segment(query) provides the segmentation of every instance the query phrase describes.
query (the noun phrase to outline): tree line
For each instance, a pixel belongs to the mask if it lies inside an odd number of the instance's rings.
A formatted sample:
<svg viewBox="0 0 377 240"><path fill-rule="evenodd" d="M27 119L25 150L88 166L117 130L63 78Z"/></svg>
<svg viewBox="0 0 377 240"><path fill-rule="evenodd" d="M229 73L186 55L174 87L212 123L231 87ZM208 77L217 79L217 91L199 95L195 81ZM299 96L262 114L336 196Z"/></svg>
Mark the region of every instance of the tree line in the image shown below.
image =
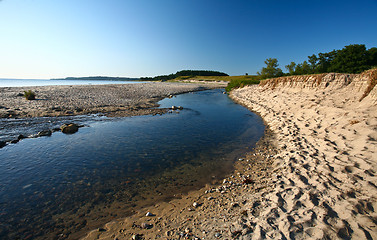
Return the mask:
<svg viewBox="0 0 377 240"><path fill-rule="evenodd" d="M315 54L308 56L308 60L297 64L293 62L285 66L288 73L284 73L278 66L278 60L275 58L269 58L265 60L266 67L263 67L261 71L257 73L260 79L272 78L277 77L291 75L296 75L313 74L333 72L340 73L360 73L373 67L377 66L377 48L375 47L368 49L367 50L364 44L355 44L346 46L342 49L324 53Z"/></svg>
<svg viewBox="0 0 377 240"><path fill-rule="evenodd" d="M229 76L228 74L221 72L217 71L201 70L181 70L183 71L179 71L174 74L167 75L163 75L152 77L141 77L140 80L145 81L165 81L174 79L178 77L185 76L189 77L202 76Z"/></svg>

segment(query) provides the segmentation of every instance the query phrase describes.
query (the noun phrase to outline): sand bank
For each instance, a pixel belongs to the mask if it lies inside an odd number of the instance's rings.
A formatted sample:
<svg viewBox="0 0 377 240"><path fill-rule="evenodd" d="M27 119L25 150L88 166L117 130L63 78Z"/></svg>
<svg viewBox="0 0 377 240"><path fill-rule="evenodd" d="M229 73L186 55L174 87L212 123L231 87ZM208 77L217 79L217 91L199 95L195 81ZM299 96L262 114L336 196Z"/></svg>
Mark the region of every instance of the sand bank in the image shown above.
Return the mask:
<svg viewBox="0 0 377 240"><path fill-rule="evenodd" d="M152 83L128 84L104 85L85 85L63 86L16 87L4 87L0 88L0 118L48 117L55 116L84 115L82 114L103 113L112 116L126 116L152 114L160 112L161 110L150 109L155 106L158 101L170 95L180 94L185 92L224 87L224 83L191 84L175 83L164 83L150 82ZM36 100L30 101L25 100L22 94L26 90L30 90L36 93Z"/></svg>
<svg viewBox="0 0 377 240"><path fill-rule="evenodd" d="M268 80L257 86L246 87L232 92L230 97L262 116L269 128L266 137L260 141L254 152L237 162L235 172L220 184L210 185L166 203L160 203L141 210L136 215L109 223L102 228L90 232L84 239L185 239L266 239L377 239L377 90L374 86L377 78L377 70L371 70L359 75L339 74L326 74L311 76L288 77ZM153 213L146 217L147 212Z"/></svg>

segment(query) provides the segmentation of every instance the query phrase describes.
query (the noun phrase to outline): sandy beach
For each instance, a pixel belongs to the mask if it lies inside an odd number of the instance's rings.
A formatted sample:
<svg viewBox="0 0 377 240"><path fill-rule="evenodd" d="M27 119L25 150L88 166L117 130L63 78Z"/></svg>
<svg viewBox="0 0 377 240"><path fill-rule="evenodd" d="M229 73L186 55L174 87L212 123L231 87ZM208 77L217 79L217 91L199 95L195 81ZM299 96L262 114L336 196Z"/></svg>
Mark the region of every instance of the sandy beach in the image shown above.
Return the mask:
<svg viewBox="0 0 377 240"><path fill-rule="evenodd" d="M342 74L325 74L309 76L297 76L266 80L258 86L252 86L232 91L231 98L262 116L267 126L266 135L258 144L254 151L235 163L235 172L220 183L215 182L198 191L191 192L169 202L159 203L141 210L135 215L108 223L102 228L94 230L82 239L377 239L377 175L377 90L374 86L377 78L377 70L370 70L358 75Z"/></svg>

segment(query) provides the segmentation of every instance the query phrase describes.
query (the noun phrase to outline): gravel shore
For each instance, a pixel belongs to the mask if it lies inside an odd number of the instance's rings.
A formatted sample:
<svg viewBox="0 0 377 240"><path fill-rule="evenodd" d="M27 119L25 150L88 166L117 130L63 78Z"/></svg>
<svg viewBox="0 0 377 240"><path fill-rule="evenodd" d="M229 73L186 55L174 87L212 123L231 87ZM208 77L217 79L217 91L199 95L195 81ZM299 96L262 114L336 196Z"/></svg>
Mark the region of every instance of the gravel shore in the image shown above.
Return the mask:
<svg viewBox="0 0 377 240"><path fill-rule="evenodd" d="M179 83L168 83L150 82L152 83L129 84L101 85L54 86L22 87L6 87L0 88L0 118L15 118L38 117L64 116L89 114L96 113L103 113L112 116L124 116L153 114L162 110L149 109L156 106L157 101L169 96L186 92L225 87L224 83L191 84ZM28 101L23 96L23 92L29 90L36 92L36 100Z"/></svg>

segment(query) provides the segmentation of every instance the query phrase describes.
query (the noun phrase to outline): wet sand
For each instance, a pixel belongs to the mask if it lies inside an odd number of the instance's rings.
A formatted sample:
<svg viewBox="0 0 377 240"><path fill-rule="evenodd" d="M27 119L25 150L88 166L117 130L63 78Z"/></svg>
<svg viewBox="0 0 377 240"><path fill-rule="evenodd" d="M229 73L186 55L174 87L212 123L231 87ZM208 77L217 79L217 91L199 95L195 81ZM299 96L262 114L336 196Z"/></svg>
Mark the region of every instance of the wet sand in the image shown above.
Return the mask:
<svg viewBox="0 0 377 240"><path fill-rule="evenodd" d="M377 78L377 70L371 70L359 75L339 74L330 74L290 77L268 80L257 86L246 87L232 92L230 97L262 116L268 127L266 135L258 144L255 150L237 162L235 172L220 183L215 182L198 191L191 192L169 202L158 203L154 205L140 210L135 215L108 223L102 228L94 230L82 239L256 239L377 239L377 90L373 84Z"/></svg>

